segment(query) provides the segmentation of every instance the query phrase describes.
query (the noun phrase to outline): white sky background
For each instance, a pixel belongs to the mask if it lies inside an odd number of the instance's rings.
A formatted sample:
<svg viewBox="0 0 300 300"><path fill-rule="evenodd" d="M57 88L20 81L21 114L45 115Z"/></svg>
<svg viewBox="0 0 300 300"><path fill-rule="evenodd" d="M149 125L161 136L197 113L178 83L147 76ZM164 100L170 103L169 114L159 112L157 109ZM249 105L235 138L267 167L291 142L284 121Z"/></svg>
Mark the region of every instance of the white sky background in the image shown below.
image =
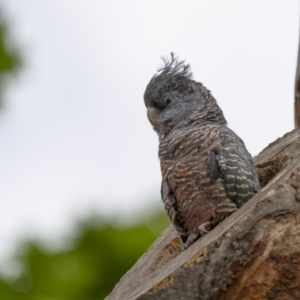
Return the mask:
<svg viewBox="0 0 300 300"><path fill-rule="evenodd" d="M249 151L255 155L276 138L293 129L293 90L298 47L299 9L298 1L220 1L88 1L62 0L40 1L0 0L0 5L12 27L12 34L24 54L26 66L20 76L11 83L6 99L7 107L0 115L0 221L0 260L13 248L15 239L37 234L45 239L65 234L72 226L74 219L95 211L108 215L136 215L141 211L155 205L159 206L160 172L157 154L158 140L147 119L143 99L145 87L161 63L160 56L174 52L191 64L195 79L210 89L223 110L230 127L243 139Z"/></svg>

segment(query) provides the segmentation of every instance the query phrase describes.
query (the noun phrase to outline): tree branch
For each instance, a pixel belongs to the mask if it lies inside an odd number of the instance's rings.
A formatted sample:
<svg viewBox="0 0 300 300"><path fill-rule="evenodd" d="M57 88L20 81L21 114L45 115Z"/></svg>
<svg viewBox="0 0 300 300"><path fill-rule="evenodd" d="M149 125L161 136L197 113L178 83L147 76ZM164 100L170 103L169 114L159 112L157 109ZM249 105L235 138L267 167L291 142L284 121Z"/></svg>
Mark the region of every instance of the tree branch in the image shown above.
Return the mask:
<svg viewBox="0 0 300 300"><path fill-rule="evenodd" d="M299 41L298 52L297 67L296 71L295 88L295 101L294 106L295 104L294 110L294 114L295 128L300 128L300 39Z"/></svg>
<svg viewBox="0 0 300 300"><path fill-rule="evenodd" d="M300 145L300 130L294 130L271 144L254 159L263 189L243 206L226 219L210 232L184 251L181 248L181 241L172 226L166 229L148 250L124 276L106 299L137 299L141 300L180 299L216 299L220 300L265 299L300 299Z"/></svg>

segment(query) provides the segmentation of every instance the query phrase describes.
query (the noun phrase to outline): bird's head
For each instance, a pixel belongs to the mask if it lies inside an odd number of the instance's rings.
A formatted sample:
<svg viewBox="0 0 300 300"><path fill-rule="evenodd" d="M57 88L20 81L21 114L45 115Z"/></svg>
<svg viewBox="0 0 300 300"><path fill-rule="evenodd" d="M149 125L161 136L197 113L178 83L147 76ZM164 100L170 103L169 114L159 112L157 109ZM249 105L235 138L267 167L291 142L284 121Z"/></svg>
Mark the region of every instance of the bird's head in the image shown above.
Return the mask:
<svg viewBox="0 0 300 300"><path fill-rule="evenodd" d="M214 121L211 117L211 115L221 114L222 121L226 122L221 110L210 93L202 84L197 82L192 79L192 73L188 64L179 60L172 52L170 60L163 58L164 66L159 69L157 74L153 76L146 88L144 95L144 100L147 110L147 116L154 129L160 136L164 136L174 129L183 127L199 125L205 122Z"/></svg>

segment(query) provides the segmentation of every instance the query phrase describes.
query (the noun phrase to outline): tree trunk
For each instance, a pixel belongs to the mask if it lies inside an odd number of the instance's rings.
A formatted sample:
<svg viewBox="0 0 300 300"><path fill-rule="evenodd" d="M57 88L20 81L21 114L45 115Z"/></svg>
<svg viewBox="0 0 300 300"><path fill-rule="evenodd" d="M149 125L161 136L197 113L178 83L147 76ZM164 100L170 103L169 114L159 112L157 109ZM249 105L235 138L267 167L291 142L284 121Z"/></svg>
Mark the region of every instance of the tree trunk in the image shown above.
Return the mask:
<svg viewBox="0 0 300 300"><path fill-rule="evenodd" d="M300 128L300 40L299 38L298 55L296 72L295 87L294 112L294 116L295 128Z"/></svg>
<svg viewBox="0 0 300 300"><path fill-rule="evenodd" d="M271 144L258 155L254 159L262 187L261 191L209 233L198 240L186 250L182 250L180 239L172 226L166 229L147 251L123 277L106 300L117 299L161 300L170 299L212 299L223 300L264 299L281 300L300 299L300 130L294 130Z"/></svg>

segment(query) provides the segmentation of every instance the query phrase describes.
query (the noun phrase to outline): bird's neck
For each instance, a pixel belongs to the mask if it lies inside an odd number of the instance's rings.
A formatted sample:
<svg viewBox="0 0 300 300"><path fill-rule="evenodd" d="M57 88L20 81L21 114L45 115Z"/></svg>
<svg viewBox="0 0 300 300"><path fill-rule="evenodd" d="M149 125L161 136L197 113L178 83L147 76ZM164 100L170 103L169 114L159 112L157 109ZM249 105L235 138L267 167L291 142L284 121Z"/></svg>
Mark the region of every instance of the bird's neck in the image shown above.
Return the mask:
<svg viewBox="0 0 300 300"><path fill-rule="evenodd" d="M226 120L221 109L212 95L208 92L205 106L197 107L195 109L190 116L175 125L171 124L165 127L165 131L158 133L160 140L164 138L174 131L179 129L186 128L204 126L211 124L223 125L227 124Z"/></svg>
<svg viewBox="0 0 300 300"><path fill-rule="evenodd" d="M227 124L226 120L221 109L212 95L209 95L209 100L208 98L204 109L202 106L201 108L197 110L197 109L181 124L179 124L180 127L199 126L210 124L215 123L213 124L225 125Z"/></svg>
<svg viewBox="0 0 300 300"><path fill-rule="evenodd" d="M200 122L211 123L217 123L221 125L225 125L228 123L227 122L224 116L223 112L212 95L211 98L207 103L206 107L203 111L203 113L200 112L199 116L199 120Z"/></svg>

